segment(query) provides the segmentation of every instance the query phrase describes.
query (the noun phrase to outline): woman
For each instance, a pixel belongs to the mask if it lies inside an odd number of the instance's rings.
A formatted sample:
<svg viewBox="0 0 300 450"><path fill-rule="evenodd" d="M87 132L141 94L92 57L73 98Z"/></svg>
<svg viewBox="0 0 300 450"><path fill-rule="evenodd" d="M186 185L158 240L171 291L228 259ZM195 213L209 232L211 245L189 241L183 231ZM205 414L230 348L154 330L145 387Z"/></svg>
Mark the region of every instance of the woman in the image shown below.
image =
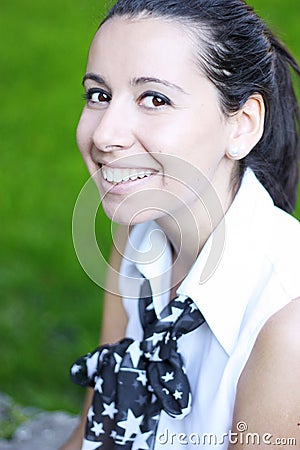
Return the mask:
<svg viewBox="0 0 300 450"><path fill-rule="evenodd" d="M112 257L104 311L103 343L128 337L116 344L102 347L78 360L71 370L74 381L93 388L87 401L86 416L65 449L129 449L202 448L239 449L284 443L286 448L295 448L295 440L300 441L300 331L300 282L297 269L300 246L299 223L289 215L295 204L298 175L299 136L299 110L292 85L289 67L300 71L294 59L247 5L240 0L119 0L99 28L91 45L84 82L86 102L77 131L78 146L99 190L104 210L113 221L122 224ZM131 231L124 251L128 225ZM120 272L118 291L115 272Z"/></svg>

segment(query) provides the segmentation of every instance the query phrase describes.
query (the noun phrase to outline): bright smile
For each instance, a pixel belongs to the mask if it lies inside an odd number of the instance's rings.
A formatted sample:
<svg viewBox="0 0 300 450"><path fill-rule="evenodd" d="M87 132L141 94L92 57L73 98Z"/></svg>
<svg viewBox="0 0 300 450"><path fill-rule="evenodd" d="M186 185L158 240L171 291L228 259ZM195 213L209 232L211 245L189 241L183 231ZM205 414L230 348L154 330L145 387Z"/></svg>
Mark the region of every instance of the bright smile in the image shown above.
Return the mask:
<svg viewBox="0 0 300 450"><path fill-rule="evenodd" d="M102 166L101 171L103 178L110 183L117 184L129 182L148 177L156 173L155 171L150 169L134 168L115 168L106 166Z"/></svg>

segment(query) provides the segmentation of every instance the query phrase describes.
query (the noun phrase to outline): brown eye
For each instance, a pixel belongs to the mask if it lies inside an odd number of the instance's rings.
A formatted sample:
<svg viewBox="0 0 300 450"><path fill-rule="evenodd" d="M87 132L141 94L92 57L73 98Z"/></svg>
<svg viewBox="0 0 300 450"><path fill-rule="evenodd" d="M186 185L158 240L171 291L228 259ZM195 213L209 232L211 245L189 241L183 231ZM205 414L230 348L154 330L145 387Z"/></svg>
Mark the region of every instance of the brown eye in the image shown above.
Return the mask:
<svg viewBox="0 0 300 450"><path fill-rule="evenodd" d="M102 89L98 88L91 88L87 90L88 91L84 94L84 98L88 104L93 105L99 105L106 106L111 100L111 94L110 94Z"/></svg>
<svg viewBox="0 0 300 450"><path fill-rule="evenodd" d="M139 101L139 104L149 109L154 109L167 106L167 105L171 105L171 101L166 97L164 95L153 92L145 92L141 97Z"/></svg>
<svg viewBox="0 0 300 450"><path fill-rule="evenodd" d="M94 103L102 103L109 102L111 98L110 98L109 94L108 94L104 92L100 91L101 92L94 92L91 96L90 100Z"/></svg>
<svg viewBox="0 0 300 450"><path fill-rule="evenodd" d="M154 96L152 100L153 105L156 107L162 106L166 104L164 100L162 98L158 97L156 97Z"/></svg>

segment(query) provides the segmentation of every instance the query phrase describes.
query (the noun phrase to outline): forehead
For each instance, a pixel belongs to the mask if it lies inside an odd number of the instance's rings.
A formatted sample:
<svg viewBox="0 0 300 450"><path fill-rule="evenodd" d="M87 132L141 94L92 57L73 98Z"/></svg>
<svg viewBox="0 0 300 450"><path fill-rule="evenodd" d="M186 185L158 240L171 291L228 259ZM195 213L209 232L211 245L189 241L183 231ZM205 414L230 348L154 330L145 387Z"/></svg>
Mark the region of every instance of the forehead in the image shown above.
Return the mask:
<svg viewBox="0 0 300 450"><path fill-rule="evenodd" d="M88 61L88 70L97 70L101 72L110 70L119 71L124 74L130 70L130 75L134 74L139 75L142 70L154 74L159 70L164 72L166 77L169 73L173 77L185 67L196 71L195 59L193 55L193 49L192 40L189 38L185 28L179 23L165 20L161 18L150 18L130 19L123 17L116 17L107 21L97 32L91 46Z"/></svg>

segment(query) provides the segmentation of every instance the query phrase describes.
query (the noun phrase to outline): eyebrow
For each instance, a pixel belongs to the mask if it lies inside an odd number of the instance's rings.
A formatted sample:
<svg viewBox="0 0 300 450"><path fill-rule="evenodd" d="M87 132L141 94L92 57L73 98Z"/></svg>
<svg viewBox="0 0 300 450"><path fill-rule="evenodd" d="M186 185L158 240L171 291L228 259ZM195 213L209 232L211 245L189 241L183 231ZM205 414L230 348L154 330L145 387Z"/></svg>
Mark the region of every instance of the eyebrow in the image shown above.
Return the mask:
<svg viewBox="0 0 300 450"><path fill-rule="evenodd" d="M86 74L85 74L82 80L82 84L84 85L85 81L89 79L94 81L98 83L98 84L102 84L106 85L106 82L104 78L99 75L98 75L94 73L88 73Z"/></svg>
<svg viewBox="0 0 300 450"><path fill-rule="evenodd" d="M131 80L131 85L133 86L137 86L148 83L154 83L161 84L168 87L173 88L174 88L187 95L188 95L181 87L175 84L168 81L153 77L138 77L140 78L135 78Z"/></svg>
<svg viewBox="0 0 300 450"><path fill-rule="evenodd" d="M139 78L134 78L129 82L133 86L138 86L149 83L154 83L161 84L168 87L177 89L178 90L186 95L190 95L188 93L184 91L181 87L175 84L165 80L153 77L137 77ZM105 79L101 76L97 74L93 73L87 73L83 78L82 83L84 86L85 81L89 79L94 81L98 83L98 84L107 85Z"/></svg>

